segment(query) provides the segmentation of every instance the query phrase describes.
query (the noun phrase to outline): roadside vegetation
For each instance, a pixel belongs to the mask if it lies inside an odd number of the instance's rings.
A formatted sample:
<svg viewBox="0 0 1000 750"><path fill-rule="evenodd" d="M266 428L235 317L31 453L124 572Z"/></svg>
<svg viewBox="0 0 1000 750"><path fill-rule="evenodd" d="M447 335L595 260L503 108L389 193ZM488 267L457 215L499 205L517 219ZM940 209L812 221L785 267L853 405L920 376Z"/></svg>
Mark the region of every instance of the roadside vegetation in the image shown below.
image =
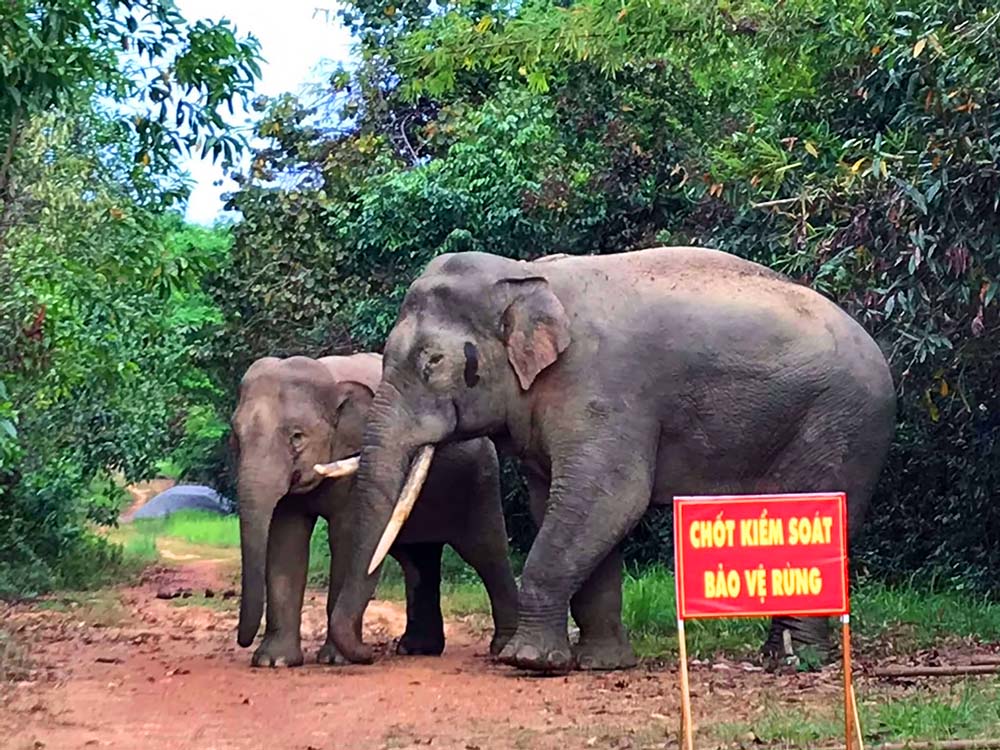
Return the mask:
<svg viewBox="0 0 1000 750"><path fill-rule="evenodd" d="M1000 605L989 597L915 582L891 585L875 580L856 581L851 595L858 651L880 655L888 645L896 655L967 641L990 643L1000 640ZM655 660L676 657L675 584L672 573L662 566L636 568L625 576L623 618L640 656ZM157 539L175 539L190 543L209 556L212 548L235 549L240 545L238 518L197 511L184 511L162 519L135 521L125 532L124 545L141 556L155 555ZM692 621L688 626L688 650L694 658L754 659L768 622L762 619ZM489 614L489 602L484 588L473 570L447 545L442 558L442 594L445 613L459 616ZM309 585L322 589L327 585L330 557L324 520L319 521L313 535L310 552ZM385 599L403 601L405 593L402 572L390 556L384 568L377 595ZM515 573L519 573L521 558L515 558Z"/></svg>
<svg viewBox="0 0 1000 750"><path fill-rule="evenodd" d="M859 710L866 743L946 740L956 737L971 740L994 737L1000 722L1000 681L987 679L957 680L933 690L915 688L878 691L875 686L859 695ZM767 707L761 717L751 722L717 724L709 730L718 741L740 747L796 748L830 745L843 740L843 715L837 700L831 700L829 705L821 708L802 709L777 701Z"/></svg>

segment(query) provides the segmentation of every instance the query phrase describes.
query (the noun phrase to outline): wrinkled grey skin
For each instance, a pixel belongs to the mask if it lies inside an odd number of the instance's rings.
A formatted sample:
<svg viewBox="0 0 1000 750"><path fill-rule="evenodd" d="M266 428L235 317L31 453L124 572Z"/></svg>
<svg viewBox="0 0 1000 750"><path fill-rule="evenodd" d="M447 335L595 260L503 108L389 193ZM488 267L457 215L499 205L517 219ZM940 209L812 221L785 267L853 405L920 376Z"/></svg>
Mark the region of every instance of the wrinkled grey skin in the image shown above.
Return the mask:
<svg viewBox="0 0 1000 750"><path fill-rule="evenodd" d="M267 617L264 638L251 659L254 666L298 666L304 661L300 641L300 621L308 564L309 541L318 516L328 519L331 562L328 616L336 600L350 536L349 500L354 484L353 477L327 479L315 473L312 466L348 457L359 452L365 418L381 375L381 356L361 353L348 357L260 359L249 368L241 383L239 402L232 419L235 451L237 455L242 557L242 593L237 642L245 648L253 643L260 623L266 594ZM516 628L516 586L508 559L507 538L500 502L496 449L487 438L455 444L435 460L419 501L424 506L412 515L390 552L403 568L407 593L407 628L396 648L399 654L440 654L445 648L439 589L442 544L449 543L480 574L490 594L495 626L492 648L495 654ZM330 636L318 654L321 663L343 663ZM362 612L357 612L350 626L360 638Z"/></svg>
<svg viewBox="0 0 1000 750"><path fill-rule="evenodd" d="M895 398L889 368L877 345L856 322L826 298L763 267L715 250L677 247L603 256L557 257L526 263L480 253L456 253L435 258L409 289L384 351L384 372L366 428L357 480L358 533L330 627L337 646L351 661L367 661L370 652L350 626L372 584L365 571L415 452L422 446L487 434L523 459L539 530L522 573L517 631L499 656L517 667L554 672L579 668L619 668L636 661L621 622L621 559L618 545L651 505L669 505L674 495L843 490L848 494L850 531L859 532L894 429ZM772 645L789 629L795 643L822 642L827 622L813 618L773 621ZM572 650L567 636L567 603L581 632Z"/></svg>

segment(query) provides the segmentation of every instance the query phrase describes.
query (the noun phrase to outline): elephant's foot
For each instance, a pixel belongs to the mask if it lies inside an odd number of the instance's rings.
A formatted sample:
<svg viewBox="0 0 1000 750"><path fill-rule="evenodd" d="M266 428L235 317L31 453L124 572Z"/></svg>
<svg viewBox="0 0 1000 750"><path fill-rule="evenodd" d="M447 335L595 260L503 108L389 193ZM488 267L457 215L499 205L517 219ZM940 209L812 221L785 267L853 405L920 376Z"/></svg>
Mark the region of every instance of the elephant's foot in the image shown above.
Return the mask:
<svg viewBox="0 0 1000 750"><path fill-rule="evenodd" d="M443 632L429 635L418 633L406 632L398 642L396 649L397 655L424 656L439 656L444 652L445 642Z"/></svg>
<svg viewBox="0 0 1000 750"><path fill-rule="evenodd" d="M557 674L561 674L571 671L574 666L574 659L566 632L538 631L527 633L519 630L502 649L498 658L501 662L518 668Z"/></svg>
<svg viewBox="0 0 1000 750"><path fill-rule="evenodd" d="M326 641L319 651L317 658L318 663L340 666L344 666L352 663L340 653L335 644L331 641Z"/></svg>
<svg viewBox="0 0 1000 750"><path fill-rule="evenodd" d="M514 633L513 631L503 631L497 630L491 640L489 652L492 657L497 657L512 638Z"/></svg>
<svg viewBox="0 0 1000 750"><path fill-rule="evenodd" d="M829 623L823 618L805 618L801 620L774 621L767 639L761 649L767 667L773 670L785 666L792 666L799 670L815 670L829 662L831 657L831 645Z"/></svg>
<svg viewBox="0 0 1000 750"><path fill-rule="evenodd" d="M251 665L255 667L296 667L302 665L304 661L303 654L298 640L287 639L283 640L273 637L266 637L251 658Z"/></svg>
<svg viewBox="0 0 1000 750"><path fill-rule="evenodd" d="M580 641L573 647L573 654L576 661L577 668L583 670L620 670L634 668L638 662L637 658L626 636L622 633L619 638L614 636L602 638L581 636Z"/></svg>

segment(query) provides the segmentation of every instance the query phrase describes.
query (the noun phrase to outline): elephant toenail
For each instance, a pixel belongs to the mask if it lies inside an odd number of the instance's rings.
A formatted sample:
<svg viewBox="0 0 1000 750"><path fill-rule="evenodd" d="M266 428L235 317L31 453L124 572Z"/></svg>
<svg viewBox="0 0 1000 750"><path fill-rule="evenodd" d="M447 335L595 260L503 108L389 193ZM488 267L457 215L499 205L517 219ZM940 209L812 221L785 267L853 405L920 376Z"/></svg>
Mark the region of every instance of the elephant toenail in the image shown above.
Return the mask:
<svg viewBox="0 0 1000 750"><path fill-rule="evenodd" d="M540 656L538 649L530 645L524 645L518 652L517 656L519 660L533 663L539 660Z"/></svg>

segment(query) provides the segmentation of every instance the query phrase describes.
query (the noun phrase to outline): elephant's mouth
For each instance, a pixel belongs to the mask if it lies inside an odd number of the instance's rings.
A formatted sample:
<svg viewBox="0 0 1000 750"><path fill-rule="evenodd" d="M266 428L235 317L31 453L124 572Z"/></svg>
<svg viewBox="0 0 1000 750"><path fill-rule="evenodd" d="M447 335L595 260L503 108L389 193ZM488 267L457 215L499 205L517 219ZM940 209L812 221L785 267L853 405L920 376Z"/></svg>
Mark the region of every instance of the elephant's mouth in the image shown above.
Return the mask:
<svg viewBox="0 0 1000 750"><path fill-rule="evenodd" d="M291 475L289 488L289 494L304 494L310 492L319 486L325 477L314 470L308 473L296 469Z"/></svg>

